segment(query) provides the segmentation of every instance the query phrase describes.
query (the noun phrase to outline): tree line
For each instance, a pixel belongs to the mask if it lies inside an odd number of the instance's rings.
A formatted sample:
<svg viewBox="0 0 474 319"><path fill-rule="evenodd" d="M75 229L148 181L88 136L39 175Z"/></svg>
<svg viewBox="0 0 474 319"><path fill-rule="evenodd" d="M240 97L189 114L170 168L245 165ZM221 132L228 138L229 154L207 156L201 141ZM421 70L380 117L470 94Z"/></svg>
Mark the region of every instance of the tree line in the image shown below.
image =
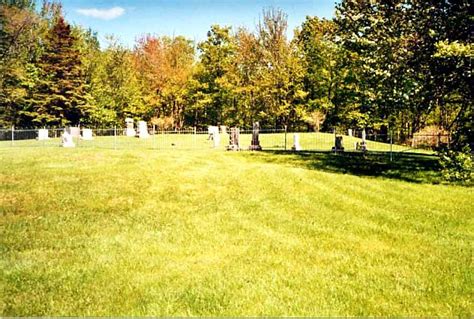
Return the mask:
<svg viewBox="0 0 474 319"><path fill-rule="evenodd" d="M336 7L336 15L332 20L310 16L295 30L291 41L287 36L287 15L279 9L265 9L254 30L215 25L211 26L204 41L196 43L181 36L172 37L143 34L132 48L128 48L112 37L108 38L109 45L102 50L95 32L68 23L64 18L60 3L45 1L39 9L33 0L0 0L0 126L32 127L78 125L105 126L122 125L127 117L146 120L164 129L177 129L215 125L250 127L255 120L265 127L288 127L294 129L329 130L335 128L367 128L384 134L391 130L408 137L429 127L438 132L451 132L458 142L473 142L473 104L471 73L474 53L470 1L427 0L343 0Z"/></svg>

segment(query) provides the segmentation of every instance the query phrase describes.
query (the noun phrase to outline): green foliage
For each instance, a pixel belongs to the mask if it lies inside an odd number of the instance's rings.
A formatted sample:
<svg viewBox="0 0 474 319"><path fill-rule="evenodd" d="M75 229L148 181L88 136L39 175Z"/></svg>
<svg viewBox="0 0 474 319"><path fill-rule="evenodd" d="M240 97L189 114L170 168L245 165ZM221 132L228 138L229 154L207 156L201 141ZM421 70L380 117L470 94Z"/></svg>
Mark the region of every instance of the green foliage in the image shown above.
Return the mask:
<svg viewBox="0 0 474 319"><path fill-rule="evenodd" d="M196 46L200 55L196 55L194 42L180 36L174 37L143 35L132 50L114 40L105 48L100 48L97 36L93 31L69 26L63 17L60 3L45 1L39 11L35 12L33 0L2 0L0 7L0 126L29 126L83 124L99 126L122 125L125 117L145 120L164 119L172 128L199 127L219 125L250 127L257 120L264 127L308 128L326 131L335 128L366 128L383 135L387 133L389 127L406 142L425 127L436 126L452 135L455 148L473 141L472 40L472 22L469 1L379 1L341 1L337 6L336 18L330 20L307 17L291 42L287 38L287 15L279 9L265 9L255 30L215 25L210 28L206 39Z"/></svg>
<svg viewBox="0 0 474 319"><path fill-rule="evenodd" d="M449 150L444 150L439 153L440 159L440 164L442 168L442 173L444 178L449 181L454 182L469 182L472 180L474 173L474 168L471 150L467 144L463 149L459 151Z"/></svg>
<svg viewBox="0 0 474 319"><path fill-rule="evenodd" d="M96 126L101 125L110 125L114 124L123 125L125 118L130 117L139 119L147 115L148 111L143 101L141 86L138 76L133 64L133 58L131 52L118 43L115 39L110 38L108 48L102 51L94 51L93 58L95 65L92 66L90 82L90 90L93 100L93 106L91 110L89 121Z"/></svg>
<svg viewBox="0 0 474 319"><path fill-rule="evenodd" d="M176 128L182 128L184 125L185 107L189 102L189 91L191 88L190 82L194 65L194 49L192 42L183 37L179 36L174 38L166 37L158 37L147 35L138 40L138 42L132 54L134 64L133 66L137 73L137 77L142 87L142 94L147 114L144 118L148 118L152 116L160 118L166 117L172 119L172 126Z"/></svg>
<svg viewBox="0 0 474 319"><path fill-rule="evenodd" d="M89 106L85 89L85 84L80 53L76 46L76 38L72 35L71 28L64 20L61 15L48 33L44 45L44 50L38 62L38 66L40 74L38 83L35 88L35 95L31 104L31 110L25 113L31 118L33 122L42 125L58 125L63 126L69 124L78 125L83 118L87 116Z"/></svg>
<svg viewBox="0 0 474 319"><path fill-rule="evenodd" d="M336 21L341 44L354 55L361 71L359 83L366 111L370 111L372 122L389 123L403 133L409 135L421 130L424 126L435 124L449 131L465 131L464 127L473 121L465 121L466 115L472 107L472 85L469 85L471 72L469 46L471 34L470 5L469 1L421 1L415 2L401 0L392 2L380 1L342 1L337 7Z"/></svg>
<svg viewBox="0 0 474 319"><path fill-rule="evenodd" d="M233 87L230 74L235 52L235 39L231 36L231 27L222 27L217 25L213 25L207 35L207 39L199 44L198 48L201 53L200 58L200 67L196 69L194 92L194 102L188 113L191 121L195 124L214 125L228 123L227 114L233 105L234 99L232 92Z"/></svg>
<svg viewBox="0 0 474 319"><path fill-rule="evenodd" d="M450 43L447 40L436 43L436 47L437 51L433 57L461 57L474 58L474 44L470 43L465 44L458 41L454 41Z"/></svg>

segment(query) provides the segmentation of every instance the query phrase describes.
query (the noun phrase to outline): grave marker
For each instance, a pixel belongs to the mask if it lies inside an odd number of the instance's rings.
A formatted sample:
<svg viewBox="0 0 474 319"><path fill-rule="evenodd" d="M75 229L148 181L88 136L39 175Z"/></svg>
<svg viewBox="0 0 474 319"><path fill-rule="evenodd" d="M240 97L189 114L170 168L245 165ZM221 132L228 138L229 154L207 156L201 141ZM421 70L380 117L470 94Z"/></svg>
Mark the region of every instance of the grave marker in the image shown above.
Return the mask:
<svg viewBox="0 0 474 319"><path fill-rule="evenodd" d="M79 127L69 127L68 130L69 134L74 138L80 138L81 134L81 131Z"/></svg>
<svg viewBox="0 0 474 319"><path fill-rule="evenodd" d="M93 140L93 134L92 129L82 129L82 139L85 140Z"/></svg>
<svg viewBox="0 0 474 319"><path fill-rule="evenodd" d="M62 133L61 144L62 147L71 148L75 147L75 143L73 141L73 137L70 133L65 130L63 134Z"/></svg>
<svg viewBox="0 0 474 319"><path fill-rule="evenodd" d="M256 151L262 150L262 147L260 146L259 137L259 122L254 122L253 124L252 137L251 144L249 148L249 150L258 150Z"/></svg>
<svg viewBox="0 0 474 319"><path fill-rule="evenodd" d="M131 118L127 118L125 119L126 127L126 136L129 137L134 137L136 136L136 132L134 128L134 120Z"/></svg>
<svg viewBox="0 0 474 319"><path fill-rule="evenodd" d="M332 151L337 152L342 152L344 151L343 142L343 136L335 136L335 145L332 149Z"/></svg>
<svg viewBox="0 0 474 319"><path fill-rule="evenodd" d="M145 121L139 121L138 124L138 130L139 138L148 138L149 136L149 134L147 124Z"/></svg>
<svg viewBox="0 0 474 319"><path fill-rule="evenodd" d="M239 151L240 149L239 139L240 137L240 132L239 128L235 128L235 127L230 129L229 142L229 146L228 144L227 150L235 151Z"/></svg>
<svg viewBox="0 0 474 319"><path fill-rule="evenodd" d="M294 133L293 136L293 143L292 150L295 151L301 151L302 149L301 145L300 144L300 137L298 133Z"/></svg>
<svg viewBox="0 0 474 319"><path fill-rule="evenodd" d="M209 139L213 141L213 146L214 148L218 148L220 144L220 140L219 127L217 126L209 126L208 129L209 136L208 137L208 141Z"/></svg>
<svg viewBox="0 0 474 319"><path fill-rule="evenodd" d="M41 140L47 140L49 139L48 130L49 129L39 129L38 132L38 138L39 142Z"/></svg>

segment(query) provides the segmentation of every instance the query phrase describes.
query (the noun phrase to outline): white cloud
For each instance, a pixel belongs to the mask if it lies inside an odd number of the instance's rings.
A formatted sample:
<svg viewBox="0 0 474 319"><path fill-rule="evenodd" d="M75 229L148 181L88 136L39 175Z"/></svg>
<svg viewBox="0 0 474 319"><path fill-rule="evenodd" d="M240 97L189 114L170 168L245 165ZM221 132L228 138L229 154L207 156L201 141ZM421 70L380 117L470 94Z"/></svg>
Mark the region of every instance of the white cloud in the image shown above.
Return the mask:
<svg viewBox="0 0 474 319"><path fill-rule="evenodd" d="M111 20L117 18L121 16L125 13L125 9L121 7L115 7L108 9L86 8L82 9L78 9L76 10L79 14L104 20Z"/></svg>

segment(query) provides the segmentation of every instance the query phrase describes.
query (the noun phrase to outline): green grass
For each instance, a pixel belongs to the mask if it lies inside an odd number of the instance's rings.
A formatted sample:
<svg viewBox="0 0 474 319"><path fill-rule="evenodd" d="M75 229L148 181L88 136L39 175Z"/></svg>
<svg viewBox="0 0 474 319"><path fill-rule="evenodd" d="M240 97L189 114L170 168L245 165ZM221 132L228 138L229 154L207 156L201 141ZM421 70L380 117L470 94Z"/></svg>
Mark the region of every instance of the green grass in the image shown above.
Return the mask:
<svg viewBox="0 0 474 319"><path fill-rule="evenodd" d="M198 151L111 150L87 148L25 148L0 149L1 264L0 307L2 316L120 316L316 316L472 316L474 312L473 251L473 187L437 184L440 180L436 159L425 155L398 155L391 164L385 155L299 153Z"/></svg>

